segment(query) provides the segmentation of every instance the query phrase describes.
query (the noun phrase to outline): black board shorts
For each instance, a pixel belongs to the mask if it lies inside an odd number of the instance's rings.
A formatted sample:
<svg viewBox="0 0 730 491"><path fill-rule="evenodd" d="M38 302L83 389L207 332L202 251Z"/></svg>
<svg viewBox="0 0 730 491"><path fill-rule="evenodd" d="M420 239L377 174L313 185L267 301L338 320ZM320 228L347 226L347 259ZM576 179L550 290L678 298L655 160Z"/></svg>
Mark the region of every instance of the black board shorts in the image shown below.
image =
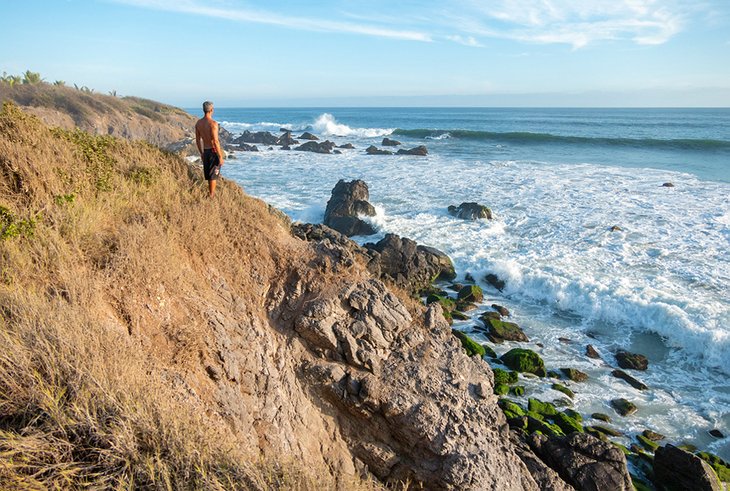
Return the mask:
<svg viewBox="0 0 730 491"><path fill-rule="evenodd" d="M203 167L205 180L218 180L220 173L220 163L218 154L212 149L204 149L203 158Z"/></svg>

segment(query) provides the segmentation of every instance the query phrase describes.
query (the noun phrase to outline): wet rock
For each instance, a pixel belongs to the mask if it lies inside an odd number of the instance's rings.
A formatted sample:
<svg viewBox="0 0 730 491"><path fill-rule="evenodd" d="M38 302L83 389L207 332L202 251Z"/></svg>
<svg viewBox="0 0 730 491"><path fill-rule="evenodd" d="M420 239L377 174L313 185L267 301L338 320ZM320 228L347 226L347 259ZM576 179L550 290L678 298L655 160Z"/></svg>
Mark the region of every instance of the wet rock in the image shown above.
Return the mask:
<svg viewBox="0 0 730 491"><path fill-rule="evenodd" d="M285 146L298 145L299 141L293 138L291 132L292 131L286 131L285 133L278 138L277 144L281 146Z"/></svg>
<svg viewBox="0 0 730 491"><path fill-rule="evenodd" d="M655 453L653 469L656 483L661 487L670 491L679 490L714 491L722 491L722 486L717 476L711 467L699 457L669 444L657 449Z"/></svg>
<svg viewBox="0 0 730 491"><path fill-rule="evenodd" d="M491 307L501 315L499 316L506 317L510 316L510 313L508 309L500 305L496 304L492 304Z"/></svg>
<svg viewBox="0 0 730 491"><path fill-rule="evenodd" d="M644 355L631 353L623 350L621 350L616 353L616 359L620 367L626 369L643 370L647 370L648 366L648 360Z"/></svg>
<svg viewBox="0 0 730 491"><path fill-rule="evenodd" d="M569 379L576 382L583 382L588 379L588 375L582 371L572 368L560 368L561 372Z"/></svg>
<svg viewBox="0 0 730 491"><path fill-rule="evenodd" d="M501 343L505 341L511 341L526 342L529 340L520 327L515 323L502 321L491 316L486 313L480 317L488 331L488 335L491 341L497 343Z"/></svg>
<svg viewBox="0 0 730 491"><path fill-rule="evenodd" d="M474 310L478 308L479 307L475 304L471 302L461 300L457 300L457 308L459 311L466 312Z"/></svg>
<svg viewBox="0 0 730 491"><path fill-rule="evenodd" d="M492 371L493 371L494 379L495 384L502 384L511 385L517 383L518 379L518 373L514 371L508 371L498 368L493 368Z"/></svg>
<svg viewBox="0 0 730 491"><path fill-rule="evenodd" d="M245 130L241 135L232 141L233 144L252 143L267 145L277 145L279 139L274 135L267 131L251 132L249 130Z"/></svg>
<svg viewBox="0 0 730 491"><path fill-rule="evenodd" d="M588 344L586 347L586 354L589 358L596 359L600 359L600 355L597 351L592 345Z"/></svg>
<svg viewBox="0 0 730 491"><path fill-rule="evenodd" d="M620 431L604 426L599 425L595 425L591 427L591 428L607 436L618 437L623 436L623 435Z"/></svg>
<svg viewBox="0 0 730 491"><path fill-rule="evenodd" d="M524 396L525 394L525 390L526 390L524 386L514 386L510 388L510 393L516 396Z"/></svg>
<svg viewBox="0 0 730 491"><path fill-rule="evenodd" d="M284 145L279 149L284 150L291 150L291 147L288 145Z"/></svg>
<svg viewBox="0 0 730 491"><path fill-rule="evenodd" d="M562 337L558 337L558 341L564 344L572 344L573 342L570 338Z"/></svg>
<svg viewBox="0 0 730 491"><path fill-rule="evenodd" d="M624 398L616 398L611 401L611 404L618 414L622 416L628 416L636 412L638 408L635 404L628 400Z"/></svg>
<svg viewBox="0 0 730 491"><path fill-rule="evenodd" d="M455 217L468 220L487 219L492 219L492 211L487 207L474 202L462 202L458 207L453 205L448 206L448 213Z"/></svg>
<svg viewBox="0 0 730 491"><path fill-rule="evenodd" d="M407 150L405 149L400 149L397 151L397 155L405 155L422 156L426 156L428 153L427 147L421 145Z"/></svg>
<svg viewBox="0 0 730 491"><path fill-rule="evenodd" d="M671 182L666 182L662 184L662 187L675 187L675 185Z"/></svg>
<svg viewBox="0 0 730 491"><path fill-rule="evenodd" d="M346 143L342 145L337 146L339 147L337 148L344 149L355 149L354 145L351 143Z"/></svg>
<svg viewBox="0 0 730 491"><path fill-rule="evenodd" d="M259 150L257 146L255 145L250 145L246 143L241 143L238 148L242 151L251 152L258 152Z"/></svg>
<svg viewBox="0 0 730 491"><path fill-rule="evenodd" d="M386 236L377 243L368 243L364 245L371 256L371 265L380 272L380 276L411 292L417 292L430 285L434 278L449 281L454 279L456 275L453 264L448 256L437 249L420 245L408 238L402 238L394 234L386 234Z"/></svg>
<svg viewBox="0 0 730 491"><path fill-rule="evenodd" d="M348 181L340 180L333 189L325 211L324 224L348 236L361 235L370 235L376 233L373 227L359 218L360 215L375 216L375 208L368 202L369 192L367 184L361 180Z"/></svg>
<svg viewBox="0 0 730 491"><path fill-rule="evenodd" d="M651 452L655 452L655 451L659 446L658 444L653 441L642 434L640 434L636 436L636 437L640 444L647 450Z"/></svg>
<svg viewBox="0 0 730 491"><path fill-rule="evenodd" d="M708 452L699 452L695 454L711 466L717 475L720 481L725 482L730 482L730 463L722 459L718 456Z"/></svg>
<svg viewBox="0 0 730 491"><path fill-rule="evenodd" d="M709 433L710 435L716 438L720 438L721 439L725 437L723 433L718 429L713 429L709 431Z"/></svg>
<svg viewBox="0 0 730 491"><path fill-rule="evenodd" d="M381 145L384 146L397 146L401 145L401 141L393 140L389 138L385 137L382 141Z"/></svg>
<svg viewBox="0 0 730 491"><path fill-rule="evenodd" d="M319 138L311 133L309 132L303 132L298 138L302 140L306 140L315 141L319 140Z"/></svg>
<svg viewBox="0 0 730 491"><path fill-rule="evenodd" d="M373 145L367 147L365 151L369 155L391 155L394 153L393 152L385 150L379 149Z"/></svg>
<svg viewBox="0 0 730 491"><path fill-rule="evenodd" d="M661 434L648 429L644 429L646 430L643 430L642 435L646 438L654 442L660 441L666 438L665 437L665 436Z"/></svg>
<svg viewBox="0 0 730 491"><path fill-rule="evenodd" d="M557 383L553 383L551 387L552 389L560 392L566 395L570 398L572 399L576 396L575 395L573 391L567 387L561 384Z"/></svg>
<svg viewBox="0 0 730 491"><path fill-rule="evenodd" d="M294 148L295 151L306 151L315 153L326 154L330 154L335 146L333 142L327 140L323 142L313 141L309 141L299 146Z"/></svg>
<svg viewBox="0 0 730 491"><path fill-rule="evenodd" d="M458 300L465 302L482 302L484 298L482 290L479 286L475 285L468 285L460 289L457 296Z"/></svg>
<svg viewBox="0 0 730 491"><path fill-rule="evenodd" d="M528 411L544 416L555 416L558 412L554 405L548 402L544 402L534 398L530 398L528 401Z"/></svg>
<svg viewBox="0 0 730 491"><path fill-rule="evenodd" d="M610 229L611 232L622 231L624 230L620 227L621 226L615 225L610 228Z"/></svg>
<svg viewBox="0 0 730 491"><path fill-rule="evenodd" d="M592 413L591 417L598 420L606 422L610 422L610 420L611 420L609 416L603 413Z"/></svg>
<svg viewBox="0 0 730 491"><path fill-rule="evenodd" d="M623 371L616 369L611 372L612 376L621 379L625 381L638 390L647 390L649 387L642 382Z"/></svg>
<svg viewBox="0 0 730 491"><path fill-rule="evenodd" d="M464 321L469 320L469 317L465 314L457 309L452 311L451 312L452 317L455 321L456 320Z"/></svg>
<svg viewBox="0 0 730 491"><path fill-rule="evenodd" d="M508 368L520 372L531 373L545 378L546 374L544 363L541 357L532 350L519 348L514 348L503 355L500 359Z"/></svg>
<svg viewBox="0 0 730 491"><path fill-rule="evenodd" d="M426 304L429 305L435 302L439 303L442 307L445 312L450 312L454 310L456 306L456 304L454 300L447 296L443 296L435 294L430 294L426 299Z"/></svg>
<svg viewBox="0 0 730 491"><path fill-rule="evenodd" d="M574 432L564 437L547 437L543 435L533 435L528 439L530 446L537 455L571 485L580 490L633 491L633 485L627 468L625 454L614 446L585 433Z"/></svg>
<svg viewBox="0 0 730 491"><path fill-rule="evenodd" d="M497 277L495 274L489 274L485 275L485 281L491 285L498 290L501 291L503 290L505 286L505 282Z"/></svg>
<svg viewBox="0 0 730 491"><path fill-rule="evenodd" d="M452 334L457 337L460 341L462 345L468 356L476 356L483 357L486 353L484 347L475 341L471 338L465 333L456 329L452 329Z"/></svg>

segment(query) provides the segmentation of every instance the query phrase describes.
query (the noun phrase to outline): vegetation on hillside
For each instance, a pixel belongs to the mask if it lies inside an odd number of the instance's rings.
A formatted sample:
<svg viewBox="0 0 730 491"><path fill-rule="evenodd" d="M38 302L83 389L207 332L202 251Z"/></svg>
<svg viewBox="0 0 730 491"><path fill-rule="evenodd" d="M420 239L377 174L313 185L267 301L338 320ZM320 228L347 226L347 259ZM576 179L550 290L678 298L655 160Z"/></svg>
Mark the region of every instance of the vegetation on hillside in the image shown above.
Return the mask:
<svg viewBox="0 0 730 491"><path fill-rule="evenodd" d="M284 246L293 241L280 218L271 213L266 204L246 196L237 185L223 181L215 201L207 199L200 172L181 159L144 143L90 135L77 130L52 130L7 102L0 113L0 263L0 489L321 489L335 486L327 472L302 468L295 463L260 460L258 448L245 448L228 426L199 408L194 390L175 376L199 364L198 357L209 330L199 311L200 298L215 304L217 296L210 283L211 271L242 293L245 304L254 305L253 289L264 287L251 282L252 271L264 278L286 264ZM369 483L354 483L353 489L370 488Z"/></svg>

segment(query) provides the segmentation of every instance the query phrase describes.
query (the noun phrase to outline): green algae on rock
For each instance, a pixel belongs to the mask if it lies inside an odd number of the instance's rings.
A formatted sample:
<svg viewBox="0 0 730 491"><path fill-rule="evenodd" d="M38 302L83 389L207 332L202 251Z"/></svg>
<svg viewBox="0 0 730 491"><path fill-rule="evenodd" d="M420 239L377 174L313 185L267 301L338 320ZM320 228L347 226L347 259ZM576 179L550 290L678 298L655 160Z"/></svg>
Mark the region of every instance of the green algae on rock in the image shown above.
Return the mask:
<svg viewBox="0 0 730 491"><path fill-rule="evenodd" d="M486 351L484 347L472 339L466 334L456 329L452 329L452 334L457 337L460 341L468 356L473 356L477 355L481 357L485 355Z"/></svg>
<svg viewBox="0 0 730 491"><path fill-rule="evenodd" d="M529 349L521 348L514 348L503 355L500 359L510 369L520 372L531 373L541 377L546 377L546 372L543 360L537 353Z"/></svg>

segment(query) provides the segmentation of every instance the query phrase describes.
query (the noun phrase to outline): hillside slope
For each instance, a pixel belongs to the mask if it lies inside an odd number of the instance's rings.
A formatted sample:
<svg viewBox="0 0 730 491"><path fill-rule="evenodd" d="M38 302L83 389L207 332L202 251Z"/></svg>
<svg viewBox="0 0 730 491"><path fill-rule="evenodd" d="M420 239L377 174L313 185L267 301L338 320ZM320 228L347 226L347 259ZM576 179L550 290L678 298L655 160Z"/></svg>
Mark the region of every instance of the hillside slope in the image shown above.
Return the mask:
<svg viewBox="0 0 730 491"><path fill-rule="evenodd" d="M154 101L136 97L119 97L75 89L70 87L53 85L45 83L33 84L14 84L0 83L0 101L12 101L26 112L37 116L50 126L71 129L78 127L88 132L101 135L110 135L132 140L144 140L162 147L169 147L181 141L192 142L195 118L181 109Z"/></svg>
<svg viewBox="0 0 730 491"><path fill-rule="evenodd" d="M436 306L426 308L376 280L334 243L311 244L292 237L286 217L224 179L215 200L206 199L200 172L180 158L147 145L73 130L52 129L8 103L0 115L0 336L0 487L77 487L83 485L181 489L250 488L354 488L409 481L433 489L538 489L510 442L506 422L492 394L493 376L485 361L466 356ZM543 472L558 485L563 482L546 468Z"/></svg>

